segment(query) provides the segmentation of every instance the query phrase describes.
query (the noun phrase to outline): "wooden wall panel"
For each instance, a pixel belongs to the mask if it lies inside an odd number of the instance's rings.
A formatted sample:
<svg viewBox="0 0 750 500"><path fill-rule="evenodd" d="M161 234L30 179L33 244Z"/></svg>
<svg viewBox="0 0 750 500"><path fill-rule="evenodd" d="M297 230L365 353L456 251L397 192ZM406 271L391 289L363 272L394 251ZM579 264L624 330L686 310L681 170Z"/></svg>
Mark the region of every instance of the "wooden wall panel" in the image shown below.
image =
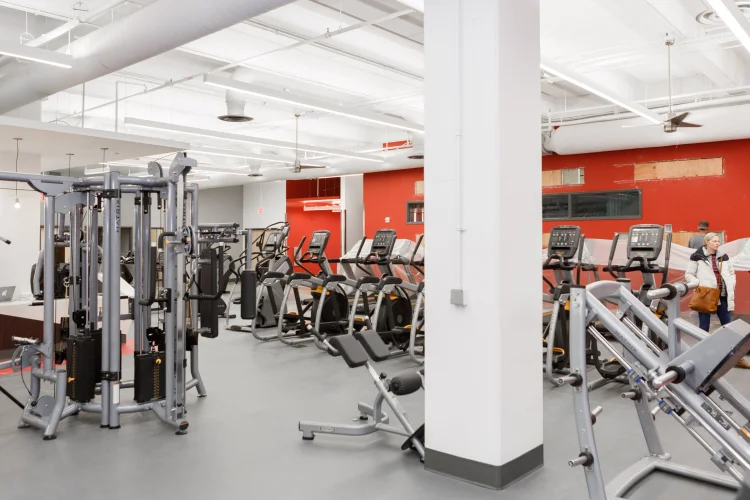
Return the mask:
<svg viewBox="0 0 750 500"><path fill-rule="evenodd" d="M688 178L712 176L720 176L724 174L723 161L723 157L713 158L682 160L667 161L644 163L636 163L634 170L634 180L656 180L678 178Z"/></svg>
<svg viewBox="0 0 750 500"><path fill-rule="evenodd" d="M550 235L550 233L543 233L543 247L544 247L548 246Z"/></svg>
<svg viewBox="0 0 750 500"><path fill-rule="evenodd" d="M542 172L542 186L547 187L562 186L562 170L548 170Z"/></svg>

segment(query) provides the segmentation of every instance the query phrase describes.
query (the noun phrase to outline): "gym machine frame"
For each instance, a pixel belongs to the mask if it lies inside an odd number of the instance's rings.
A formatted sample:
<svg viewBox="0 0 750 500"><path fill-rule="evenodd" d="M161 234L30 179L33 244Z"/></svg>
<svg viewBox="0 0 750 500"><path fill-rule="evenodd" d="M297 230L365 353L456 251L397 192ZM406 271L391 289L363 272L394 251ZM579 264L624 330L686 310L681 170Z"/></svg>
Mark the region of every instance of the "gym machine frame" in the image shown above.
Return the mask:
<svg viewBox="0 0 750 500"><path fill-rule="evenodd" d="M710 396L716 392L745 418L750 420L750 403L721 377L750 349L750 326L741 321L735 321L710 335L679 317L680 299L690 288L682 282L646 292L648 300L664 300L668 302L669 324L665 325L630 289L629 280L622 279L617 282L598 282L585 287L571 286L571 373L564 381L572 386L580 456L568 462L570 466L583 466L590 498L594 500L619 499L653 472L659 471L736 491L750 468L750 433L731 418ZM587 383L586 346L587 330L625 366L630 388L622 397L634 401L648 449L649 455L624 471L606 486L603 479L593 429L602 407L591 410ZM670 455L664 451L653 419L660 411L672 417L710 454L712 462L727 475L712 473L670 462ZM590 324L598 319L624 348L622 354ZM669 347L664 352L633 322L637 317ZM691 348L681 340L683 333L700 341ZM613 299L620 305L616 312L610 311L604 303ZM718 360L707 361L706 351L722 354ZM649 400L657 400L658 404L652 410ZM699 433L699 429L703 430L715 444Z"/></svg>
<svg viewBox="0 0 750 500"><path fill-rule="evenodd" d="M148 172L159 177L121 177L118 172L108 172L102 177L82 179L67 177L0 172L0 180L24 182L44 195L44 284L43 297L44 317L42 343L24 342L9 363L14 367L32 366L30 393L18 427L34 426L43 430L45 440L54 439L60 420L83 411L101 414L101 427L120 428L120 414L152 411L164 422L177 429L176 434L183 434L187 431L185 391L195 387L201 397L207 395L198 368L198 345L194 340L191 352L191 381L186 380L186 344L188 333L215 336L204 327L199 328L198 301L216 299L199 293L197 284L192 283L190 293L186 293L185 270L187 257L191 257L193 273L198 271L196 228L198 223L198 187L185 184L185 176L197 163L181 153L173 161L167 177L161 177L161 165L152 161ZM132 382L121 382L120 321L131 317L120 313L120 199L123 193L137 194L135 209L136 256L135 297L132 308L136 352L143 351L142 335L150 326L152 304L159 302L165 304L165 397L146 403L120 404L120 388L132 387ZM95 391L101 395L101 402L68 401L67 385L76 380L67 373L69 366L55 366L54 260L56 212L70 213L71 274L69 281L69 336L74 338L96 329L101 320L101 384ZM162 297L154 297L154 265L149 266L151 251L150 194L156 191L166 202L165 231L159 237L160 246L164 246L164 273ZM102 288L102 315L98 314L98 281L99 265L98 234L98 209L90 210L88 241L80 239L83 207L101 203L103 215ZM43 380L54 384L54 396L40 396ZM192 332L188 332L185 309L187 300L191 301L191 319ZM186 224L186 192L191 194L190 224ZM143 299L145 284L151 282L151 297Z"/></svg>

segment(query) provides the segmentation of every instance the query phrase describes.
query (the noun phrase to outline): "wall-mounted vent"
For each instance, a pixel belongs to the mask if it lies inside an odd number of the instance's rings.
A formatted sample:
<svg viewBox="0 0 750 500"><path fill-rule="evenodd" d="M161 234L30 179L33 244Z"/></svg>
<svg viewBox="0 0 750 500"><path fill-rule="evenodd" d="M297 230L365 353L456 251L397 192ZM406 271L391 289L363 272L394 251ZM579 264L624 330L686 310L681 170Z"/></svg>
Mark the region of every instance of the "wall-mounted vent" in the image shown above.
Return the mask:
<svg viewBox="0 0 750 500"><path fill-rule="evenodd" d="M421 180L415 182L414 192L415 196L424 196L424 182L425 181Z"/></svg>

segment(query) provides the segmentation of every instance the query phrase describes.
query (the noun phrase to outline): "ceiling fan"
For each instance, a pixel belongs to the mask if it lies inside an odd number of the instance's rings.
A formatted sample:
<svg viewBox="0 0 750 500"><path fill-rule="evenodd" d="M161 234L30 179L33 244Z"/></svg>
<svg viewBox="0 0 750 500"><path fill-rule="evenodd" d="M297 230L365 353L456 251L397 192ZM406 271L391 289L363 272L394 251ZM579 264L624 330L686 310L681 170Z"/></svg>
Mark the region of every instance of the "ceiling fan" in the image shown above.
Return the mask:
<svg viewBox="0 0 750 500"><path fill-rule="evenodd" d="M302 164L299 158L298 139L298 129L300 113L296 113L295 116L295 160L292 168L294 173L300 173L304 170L309 169L313 169L328 168L324 165Z"/></svg>
<svg viewBox="0 0 750 500"><path fill-rule="evenodd" d="M661 124L651 125L653 124L629 126L623 126L626 128L646 126L662 126L665 133L672 133L676 132L678 128L697 128L703 125L691 123L684 121L690 113L686 112L677 115L673 110L672 95L671 62L671 49L674 44L674 39L668 39L664 42L667 47L668 55L668 111L665 119Z"/></svg>

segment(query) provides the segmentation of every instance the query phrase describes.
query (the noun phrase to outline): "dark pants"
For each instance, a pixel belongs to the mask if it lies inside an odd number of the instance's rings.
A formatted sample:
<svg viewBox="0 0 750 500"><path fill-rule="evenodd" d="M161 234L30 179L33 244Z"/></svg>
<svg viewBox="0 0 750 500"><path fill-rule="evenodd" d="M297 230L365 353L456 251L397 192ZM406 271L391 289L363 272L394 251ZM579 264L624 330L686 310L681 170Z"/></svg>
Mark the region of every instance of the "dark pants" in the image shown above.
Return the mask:
<svg viewBox="0 0 750 500"><path fill-rule="evenodd" d="M728 309L727 296L721 296L716 313L719 318L721 325L729 324L732 320L732 313ZM709 313L703 313L699 312L699 325L701 329L707 332L709 331L711 316Z"/></svg>

